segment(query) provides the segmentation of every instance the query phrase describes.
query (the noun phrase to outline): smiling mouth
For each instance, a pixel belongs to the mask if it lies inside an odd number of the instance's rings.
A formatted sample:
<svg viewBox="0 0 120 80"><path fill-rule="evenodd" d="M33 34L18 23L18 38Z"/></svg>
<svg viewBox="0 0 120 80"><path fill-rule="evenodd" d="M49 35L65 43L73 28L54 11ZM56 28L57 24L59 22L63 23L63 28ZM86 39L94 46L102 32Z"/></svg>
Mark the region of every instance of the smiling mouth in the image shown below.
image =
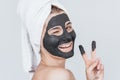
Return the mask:
<svg viewBox="0 0 120 80"><path fill-rule="evenodd" d="M71 40L70 42L59 45L58 48L59 50L66 53L71 51L73 47L73 42Z"/></svg>

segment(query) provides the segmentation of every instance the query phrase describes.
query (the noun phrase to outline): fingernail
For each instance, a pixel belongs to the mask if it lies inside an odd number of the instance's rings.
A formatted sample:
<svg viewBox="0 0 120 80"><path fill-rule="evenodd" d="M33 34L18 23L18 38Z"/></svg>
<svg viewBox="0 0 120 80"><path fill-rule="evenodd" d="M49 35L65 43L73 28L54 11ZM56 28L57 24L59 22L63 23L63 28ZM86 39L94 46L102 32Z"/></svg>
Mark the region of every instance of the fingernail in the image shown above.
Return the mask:
<svg viewBox="0 0 120 80"><path fill-rule="evenodd" d="M79 49L82 55L86 52L85 51L82 45L79 45Z"/></svg>
<svg viewBox="0 0 120 80"><path fill-rule="evenodd" d="M94 41L92 41L92 50L93 52L96 48L96 42Z"/></svg>

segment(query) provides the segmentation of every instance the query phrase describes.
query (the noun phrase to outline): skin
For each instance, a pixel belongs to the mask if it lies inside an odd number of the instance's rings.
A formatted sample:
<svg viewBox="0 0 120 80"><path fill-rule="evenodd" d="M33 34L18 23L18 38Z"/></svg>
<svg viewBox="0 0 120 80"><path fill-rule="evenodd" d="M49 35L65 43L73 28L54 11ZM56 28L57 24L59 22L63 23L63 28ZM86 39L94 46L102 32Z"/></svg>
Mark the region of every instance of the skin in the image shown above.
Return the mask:
<svg viewBox="0 0 120 80"><path fill-rule="evenodd" d="M71 23L67 15L65 14L61 14L59 15L54 16L56 17L52 17L52 18L49 22L47 27L46 30L45 36L43 41L44 45L44 46L47 50L48 52L52 53L52 55L65 58L66 59L72 57L74 54L74 50L73 52L74 48L74 43L73 43L75 39L75 35L76 36L74 31L73 30L70 26L71 26ZM71 28L71 30L73 31L69 32Z"/></svg>
<svg viewBox="0 0 120 80"><path fill-rule="evenodd" d="M65 65L66 59L59 57L51 55L44 47L43 44L43 39L46 31L46 27L49 21L52 17L60 14L64 13L66 12L58 12L60 13L56 13L49 15L47 19L46 20L43 30L41 38L41 42L39 43L41 43L40 48L41 46L40 50L41 49L40 51L41 55L41 60L39 65L33 76L32 80L75 80L73 73L69 70L65 68ZM86 70L86 80L103 80L104 74L104 67L99 58L97 58L96 53L96 49L93 49L91 53L91 58L88 58L87 53L86 55L85 51L82 51L82 56L85 63L86 68L85 72ZM53 34L55 35L59 35L63 33L62 31L64 30L61 30L59 34ZM69 28L68 32L73 30L72 29L72 28ZM49 32L50 34L52 33L50 32Z"/></svg>
<svg viewBox="0 0 120 80"><path fill-rule="evenodd" d="M96 55L96 45L95 41L92 41L92 45L91 58L89 58L84 49L82 45L79 46L79 48L81 52L83 59L85 63L86 69L86 79L89 80L104 80L104 66L101 61L100 58L99 59Z"/></svg>
<svg viewBox="0 0 120 80"><path fill-rule="evenodd" d="M61 13L56 13L49 15L45 23L42 34L41 38L41 42L39 43L41 43L40 48L41 46L40 50L41 49L40 51L41 55L41 61L38 67L33 76L32 80L75 80L75 79L72 72L69 70L65 68L65 63L66 59L64 59L64 58L51 55L44 47L43 44L43 39L45 35L46 29L46 27L50 19L54 16L64 13L65 12L59 12ZM60 29L59 33L58 34L56 33L53 35L61 35L63 32L64 31ZM50 29L48 33L50 34L54 34L51 32L55 30ZM69 27L67 31L70 32L72 31L72 26L70 29Z"/></svg>

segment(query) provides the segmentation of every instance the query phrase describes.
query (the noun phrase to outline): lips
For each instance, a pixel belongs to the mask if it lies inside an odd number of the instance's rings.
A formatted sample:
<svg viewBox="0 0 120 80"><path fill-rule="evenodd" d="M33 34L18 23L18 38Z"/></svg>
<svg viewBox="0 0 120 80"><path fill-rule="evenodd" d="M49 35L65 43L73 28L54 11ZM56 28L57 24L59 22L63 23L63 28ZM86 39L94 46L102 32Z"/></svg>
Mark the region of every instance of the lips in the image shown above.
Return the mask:
<svg viewBox="0 0 120 80"><path fill-rule="evenodd" d="M73 47L73 42L71 41L67 43L64 43L58 46L58 49L61 51L66 53L71 51Z"/></svg>

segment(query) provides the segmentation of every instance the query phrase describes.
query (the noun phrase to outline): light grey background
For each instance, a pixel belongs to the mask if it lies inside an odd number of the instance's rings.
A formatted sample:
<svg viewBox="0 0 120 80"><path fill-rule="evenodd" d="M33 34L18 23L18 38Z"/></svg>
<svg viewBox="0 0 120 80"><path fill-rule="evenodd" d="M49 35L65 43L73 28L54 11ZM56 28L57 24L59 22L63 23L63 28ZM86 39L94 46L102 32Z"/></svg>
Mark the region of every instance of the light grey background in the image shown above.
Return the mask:
<svg viewBox="0 0 120 80"><path fill-rule="evenodd" d="M67 67L72 70L76 78L76 80L85 80L85 69L84 63L80 54L78 47L79 44L82 44L84 46L87 53L90 54L91 44L91 40L96 40L97 44L97 54L102 60L105 66L105 79L103 80L120 80L120 31L120 0L60 0L67 9L71 17L71 19L73 23L74 29L76 30L77 36L75 47L75 56L67 61L67 63L66 67ZM18 1L19 0L0 0L0 80L29 80L27 75L24 72L22 68L21 45L21 40L20 21L16 13L16 9Z"/></svg>

